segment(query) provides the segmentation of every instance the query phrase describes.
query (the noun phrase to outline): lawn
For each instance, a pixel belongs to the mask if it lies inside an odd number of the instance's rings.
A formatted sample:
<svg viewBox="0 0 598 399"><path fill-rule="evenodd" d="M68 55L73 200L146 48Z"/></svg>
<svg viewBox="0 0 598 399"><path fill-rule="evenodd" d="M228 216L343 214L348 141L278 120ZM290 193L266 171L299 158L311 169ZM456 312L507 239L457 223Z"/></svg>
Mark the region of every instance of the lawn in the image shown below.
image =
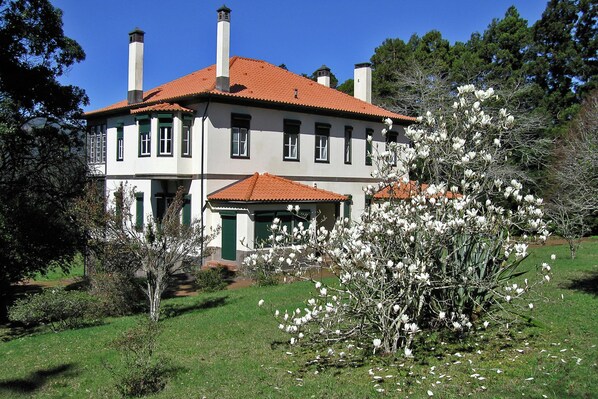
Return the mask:
<svg viewBox="0 0 598 399"><path fill-rule="evenodd" d="M306 364L310 354L287 345L287 337L277 329L270 312L274 308L295 309L312 288L305 283L267 287L251 287L165 301L165 315L159 353L169 358L175 368L174 375L164 390L155 398L360 398L393 397L427 398L431 392L435 398L455 398L470 395L477 398L545 397L550 398L593 398L598 390L598 246L598 239L583 243L576 261L569 260L567 247L563 245L534 248L526 264L530 268L556 254L558 259L552 263L554 275L550 284L542 286L533 311L535 325L513 330L513 336L487 342L483 339L451 343L418 351L414 360L407 361L384 358L368 359L360 366L319 370ZM116 351L108 348L109 342L136 323L137 317L107 319L102 325L57 333L41 333L0 343L0 397L66 397L97 398L114 397L113 379L106 364L114 364L120 359ZM261 298L267 303L262 309L256 305Z"/></svg>

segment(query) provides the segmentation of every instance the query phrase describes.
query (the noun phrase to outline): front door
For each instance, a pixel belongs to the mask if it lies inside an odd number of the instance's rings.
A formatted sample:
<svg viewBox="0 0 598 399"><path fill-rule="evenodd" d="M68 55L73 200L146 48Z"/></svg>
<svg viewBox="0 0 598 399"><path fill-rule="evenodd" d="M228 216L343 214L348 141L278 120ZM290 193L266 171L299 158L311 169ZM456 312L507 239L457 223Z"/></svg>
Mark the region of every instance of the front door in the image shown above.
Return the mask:
<svg viewBox="0 0 598 399"><path fill-rule="evenodd" d="M227 212L225 213L221 213L222 239L221 245L222 251L222 258L226 260L236 260L236 249L237 233L236 212Z"/></svg>

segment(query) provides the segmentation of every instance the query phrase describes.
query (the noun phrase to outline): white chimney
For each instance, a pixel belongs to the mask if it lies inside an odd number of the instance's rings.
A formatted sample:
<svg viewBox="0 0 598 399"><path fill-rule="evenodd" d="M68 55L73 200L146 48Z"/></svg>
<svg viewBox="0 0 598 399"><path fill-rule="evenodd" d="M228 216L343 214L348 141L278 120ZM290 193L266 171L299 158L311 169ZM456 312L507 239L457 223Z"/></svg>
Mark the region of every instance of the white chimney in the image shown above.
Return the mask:
<svg viewBox="0 0 598 399"><path fill-rule="evenodd" d="M354 75L354 97L371 104L372 102L372 71L370 63L362 63L358 64L355 64Z"/></svg>
<svg viewBox="0 0 598 399"><path fill-rule="evenodd" d="M128 104L133 104L143 102L143 64L144 42L144 34L145 32L138 28L137 28L129 33L129 52L128 75L128 92L127 96Z"/></svg>
<svg viewBox="0 0 598 399"><path fill-rule="evenodd" d="M231 10L224 5L217 10L218 14L217 33L217 50L216 73L216 89L225 92L230 92L229 58L230 54L230 14Z"/></svg>
<svg viewBox="0 0 598 399"><path fill-rule="evenodd" d="M327 87L330 87L331 82L330 73L330 68L324 65L322 65L316 72L317 81L318 83Z"/></svg>

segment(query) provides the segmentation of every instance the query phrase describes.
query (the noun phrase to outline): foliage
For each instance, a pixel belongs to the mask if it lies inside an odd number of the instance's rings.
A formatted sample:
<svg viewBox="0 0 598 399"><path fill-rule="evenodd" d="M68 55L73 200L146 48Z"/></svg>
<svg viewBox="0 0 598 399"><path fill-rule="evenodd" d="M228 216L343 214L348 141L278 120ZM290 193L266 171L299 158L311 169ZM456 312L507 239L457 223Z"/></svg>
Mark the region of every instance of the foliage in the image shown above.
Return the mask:
<svg viewBox="0 0 598 399"><path fill-rule="evenodd" d="M168 380L169 366L166 360L155 355L157 340L162 330L157 322L144 320L135 327L127 331L112 342L112 347L119 351L122 363L120 367L110 369L116 379L116 388L123 397L140 397L161 391L166 385Z"/></svg>
<svg viewBox="0 0 598 399"><path fill-rule="evenodd" d="M48 324L53 331L79 327L94 322L97 314L96 300L87 293L78 291L68 291L63 288L58 287L46 289L38 294L33 294L21 299L18 299L9 311L9 319L14 322L19 322L29 325Z"/></svg>
<svg viewBox="0 0 598 399"><path fill-rule="evenodd" d="M414 337L422 331L447 330L457 335L485 328L491 319L500 325L504 315L500 310L514 306L538 281L526 279L523 285L510 283L527 251L527 243L534 239L545 240L548 234L542 218L541 200L525 193L521 183L516 180L505 182L488 172L491 165L506 162L500 148L515 120L504 108L495 113L482 105L494 97L493 89L477 90L472 86L459 87L459 96L452 107L453 114L451 118L436 117L430 112L407 130L410 148L393 142L377 158L378 170L371 175L381 181L377 187L369 186L366 193L373 195L382 189L389 193L388 198L365 213L359 222L339 221L330 232L312 223L308 228L300 225L291 232L273 223L272 250L247 257L246 263L270 262L277 265L286 263L296 273L315 267L326 267L339 278L340 286L328 286L316 281L317 295L307 301L307 306L290 313L278 314L281 329L291 334L291 345L302 341L327 345L338 342L350 348L371 346L375 352L411 354ZM417 171L417 176L426 176L426 181L409 181L404 171ZM396 192L409 191L409 199L402 199ZM513 211L502 206L504 200L512 202ZM550 268L546 263L542 270L546 273Z"/></svg>
<svg viewBox="0 0 598 399"><path fill-rule="evenodd" d="M132 314L137 312L144 308L144 294L134 276L129 275L122 273L111 273L95 272L89 275L90 285L89 294L96 298L98 302L97 306L100 313L104 316L120 316Z"/></svg>
<svg viewBox="0 0 598 399"><path fill-rule="evenodd" d="M90 188L89 193L77 204L77 212L87 231L89 246L98 259L127 275L141 269L145 278L144 292L148 300L150 317L154 322L159 320L162 295L167 288L172 276L184 269L190 262L208 254L206 246L215 237L215 233L205 234L200 220L192 220L188 226L182 223L181 214L184 203L184 189L180 188L161 219L149 215L143 228L137 227L134 212L134 189L122 184L115 193L113 201L106 201L94 194L94 190ZM104 202L109 205L104 209Z"/></svg>
<svg viewBox="0 0 598 399"><path fill-rule="evenodd" d="M583 104L580 112L569 128L567 133L558 146L556 152L556 161L550 174L553 180L552 185L552 191L547 206L547 211L556 233L566 239L569 245L571 258L574 259L582 237L592 229L592 217L598 215L598 89L591 93Z"/></svg>
<svg viewBox="0 0 598 399"><path fill-rule="evenodd" d="M195 272L195 285L199 291L206 292L212 292L222 290L226 288L230 279L231 279L233 274L226 266L219 266L217 267L212 267L204 269L200 269Z"/></svg>
<svg viewBox="0 0 598 399"><path fill-rule="evenodd" d="M50 261L67 259L73 256L82 244L81 235L69 212L71 202L82 190L86 169L82 154L83 143L81 135L81 106L88 103L84 91L78 87L61 85L58 78L76 63L84 59L84 52L76 42L64 35L62 27L62 13L47 0L9 0L0 2L0 248L0 318L5 309L3 303L12 283L31 277L37 272L46 270Z"/></svg>

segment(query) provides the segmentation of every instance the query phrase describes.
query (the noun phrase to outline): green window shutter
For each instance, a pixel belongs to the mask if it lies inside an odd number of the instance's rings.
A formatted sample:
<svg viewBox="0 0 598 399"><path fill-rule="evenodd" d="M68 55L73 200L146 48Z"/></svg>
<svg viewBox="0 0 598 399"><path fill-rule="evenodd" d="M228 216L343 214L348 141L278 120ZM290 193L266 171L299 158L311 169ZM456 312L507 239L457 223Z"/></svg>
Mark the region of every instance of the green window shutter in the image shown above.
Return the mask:
<svg viewBox="0 0 598 399"><path fill-rule="evenodd" d="M269 237L271 234L270 227L273 221L275 214L274 212L256 212L254 219L254 232L256 246L257 245L264 243L267 247L269 242Z"/></svg>
<svg viewBox="0 0 598 399"><path fill-rule="evenodd" d="M139 133L141 134L150 133L151 127L150 123L150 119L141 119L143 120L139 120Z"/></svg>
<svg viewBox="0 0 598 399"><path fill-rule="evenodd" d="M136 205L136 227L137 229L141 229L143 228L144 220L144 194L141 192L137 192L139 193L135 193Z"/></svg>
<svg viewBox="0 0 598 399"><path fill-rule="evenodd" d="M185 195L184 200L182 212L182 221L183 225L189 226L191 223L191 195Z"/></svg>

